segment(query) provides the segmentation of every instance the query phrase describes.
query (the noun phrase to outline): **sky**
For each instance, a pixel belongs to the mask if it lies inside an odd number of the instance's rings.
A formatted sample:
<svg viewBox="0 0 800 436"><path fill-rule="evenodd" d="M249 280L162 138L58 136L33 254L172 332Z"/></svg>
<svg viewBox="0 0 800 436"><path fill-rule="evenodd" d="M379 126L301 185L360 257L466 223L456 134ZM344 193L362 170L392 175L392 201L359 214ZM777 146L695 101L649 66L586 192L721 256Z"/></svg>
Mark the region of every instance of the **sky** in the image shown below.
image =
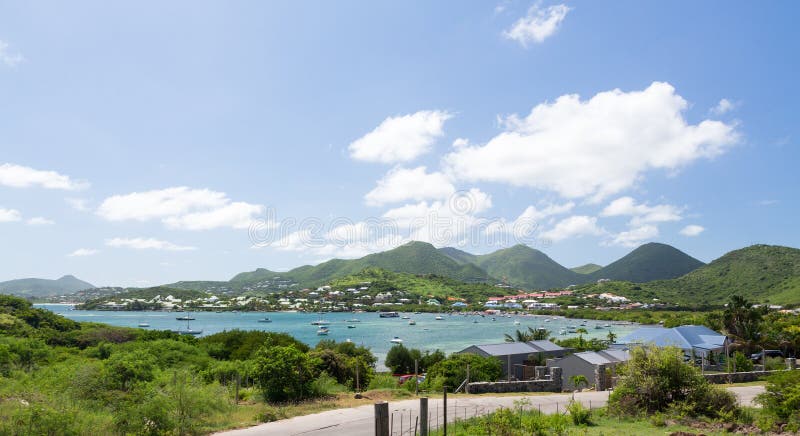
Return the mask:
<svg viewBox="0 0 800 436"><path fill-rule="evenodd" d="M69 273L97 285L148 286L183 280L226 280L237 273L261 267L280 271L333 258L354 258L416 240L482 253L521 243L540 250L567 267L590 263L608 264L646 241L668 243L707 263L733 249L759 243L800 247L798 188L798 84L800 32L794 23L800 9L798 2L771 2L507 1L490 2L258 1L92 2L2 2L0 10L0 280L28 277L56 278Z"/></svg>

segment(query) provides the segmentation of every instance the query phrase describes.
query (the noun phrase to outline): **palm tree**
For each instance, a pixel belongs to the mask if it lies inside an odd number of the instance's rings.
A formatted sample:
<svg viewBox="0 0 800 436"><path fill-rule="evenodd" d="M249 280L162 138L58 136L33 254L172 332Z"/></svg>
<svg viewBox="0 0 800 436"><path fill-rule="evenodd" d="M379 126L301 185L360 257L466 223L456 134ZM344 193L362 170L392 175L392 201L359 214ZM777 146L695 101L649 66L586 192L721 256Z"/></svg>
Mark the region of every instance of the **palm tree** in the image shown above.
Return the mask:
<svg viewBox="0 0 800 436"><path fill-rule="evenodd" d="M587 388L589 386L589 382L586 376L585 376L581 374L577 374L579 375L574 375L570 377L571 383L575 386L575 390L579 390L582 388L580 387L583 383ZM573 392L573 396L572 397L574 401L574 390Z"/></svg>
<svg viewBox="0 0 800 436"><path fill-rule="evenodd" d="M534 329L529 326L527 331L523 331L517 330L516 331L514 336L505 333L505 342L525 342L541 340L545 340L549 339L550 331L543 328Z"/></svg>
<svg viewBox="0 0 800 436"><path fill-rule="evenodd" d="M607 340L609 344L614 344L617 338L617 335L611 331L609 331L607 335Z"/></svg>
<svg viewBox="0 0 800 436"><path fill-rule="evenodd" d="M588 334L588 331L584 328L580 328L576 329L576 333L580 334L579 335L579 347L582 351L584 347L584 341L583 336L584 334Z"/></svg>

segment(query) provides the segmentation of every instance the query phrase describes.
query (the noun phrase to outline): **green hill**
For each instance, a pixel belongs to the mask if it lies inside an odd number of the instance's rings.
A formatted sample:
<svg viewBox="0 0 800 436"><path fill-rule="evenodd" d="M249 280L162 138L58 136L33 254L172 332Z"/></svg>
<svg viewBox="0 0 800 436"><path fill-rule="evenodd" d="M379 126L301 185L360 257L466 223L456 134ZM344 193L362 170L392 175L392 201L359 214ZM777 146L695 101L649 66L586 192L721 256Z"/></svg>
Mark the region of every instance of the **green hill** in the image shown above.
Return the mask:
<svg viewBox="0 0 800 436"><path fill-rule="evenodd" d="M659 243L648 243L637 248L627 255L603 268L594 272L589 275L592 281L604 279L628 281L641 283L656 280L677 278L704 265L702 262L671 246Z"/></svg>
<svg viewBox="0 0 800 436"><path fill-rule="evenodd" d="M456 248L450 247L439 248L439 250L441 253L457 262L462 264L471 263L475 263L478 256L461 250Z"/></svg>
<svg viewBox="0 0 800 436"><path fill-rule="evenodd" d="M579 274L590 274L599 270L603 268L602 266L593 263L589 263L578 267L570 268L570 270Z"/></svg>
<svg viewBox="0 0 800 436"><path fill-rule="evenodd" d="M20 279L3 282L0 282L0 293L8 294L26 297L46 297L72 293L78 291L96 287L87 282L78 279L71 275L66 275L56 280L33 278Z"/></svg>
<svg viewBox="0 0 800 436"><path fill-rule="evenodd" d="M126 289L122 292L107 296L86 301L85 303L77 306L81 310L94 310L102 304L112 300L135 299L151 300L157 296L166 297L170 295L183 301L192 300L199 298L208 297L208 293L202 291L173 288L162 286L147 288L132 288ZM148 309L148 307L144 307L141 309Z"/></svg>
<svg viewBox="0 0 800 436"><path fill-rule="evenodd" d="M754 302L778 304L800 304L800 250L788 247L761 245L755 245L730 252L708 264L677 278L640 283L617 281L582 286L577 289L585 293L609 292L645 302L657 298L663 301L688 305L720 305L726 303L731 295L741 295Z"/></svg>
<svg viewBox="0 0 800 436"><path fill-rule="evenodd" d="M503 280L512 285L532 289L548 289L567 286L571 284L585 282L586 278L562 266L541 252L525 245L518 244L512 247L495 251L485 255L477 256L476 264L485 270L491 276Z"/></svg>

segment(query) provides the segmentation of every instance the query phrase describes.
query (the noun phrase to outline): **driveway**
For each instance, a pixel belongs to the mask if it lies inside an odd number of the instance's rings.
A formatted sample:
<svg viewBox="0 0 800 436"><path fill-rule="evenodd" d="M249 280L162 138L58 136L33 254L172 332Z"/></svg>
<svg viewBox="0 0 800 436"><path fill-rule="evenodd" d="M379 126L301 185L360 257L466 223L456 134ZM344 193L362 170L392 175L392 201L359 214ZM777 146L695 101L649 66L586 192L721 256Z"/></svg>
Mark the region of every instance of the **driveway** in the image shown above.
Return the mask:
<svg viewBox="0 0 800 436"><path fill-rule="evenodd" d="M333 410L264 424L248 428L217 433L224 436L285 435L307 435L311 436L332 435L374 436L374 405L367 405L353 408ZM448 402L448 422L483 415L498 409L515 407L515 402L522 400L528 403L523 407L540 410L546 413L561 411L571 398L573 394L552 394L546 395L492 396L469 396L449 397ZM419 399L389 402L391 435L414 435L414 425L418 418ZM575 394L575 400L579 401L587 407L601 407L606 405L609 391L603 392L583 392ZM736 395L741 405L751 405L755 396L764 391L763 386L743 386L726 388ZM443 399L429 399L428 406L431 428L438 428L444 421Z"/></svg>

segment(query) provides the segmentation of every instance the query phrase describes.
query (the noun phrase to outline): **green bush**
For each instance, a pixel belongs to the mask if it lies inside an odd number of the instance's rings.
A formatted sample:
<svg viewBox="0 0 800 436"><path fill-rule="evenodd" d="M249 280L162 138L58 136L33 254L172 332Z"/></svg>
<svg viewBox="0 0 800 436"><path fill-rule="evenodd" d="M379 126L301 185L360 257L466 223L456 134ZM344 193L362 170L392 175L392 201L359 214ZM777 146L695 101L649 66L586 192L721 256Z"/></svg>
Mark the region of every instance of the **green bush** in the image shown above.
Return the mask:
<svg viewBox="0 0 800 436"><path fill-rule="evenodd" d="M792 420L800 420L800 371L784 371L767 377L766 391L757 397L756 401L761 404L765 413L776 418L780 423L786 423Z"/></svg>
<svg viewBox="0 0 800 436"><path fill-rule="evenodd" d="M784 359L780 357L767 357L766 359L765 370L769 371L776 370L781 370L785 369Z"/></svg>
<svg viewBox="0 0 800 436"><path fill-rule="evenodd" d="M313 394L311 385L316 376L312 362L306 353L291 346L282 346L264 347L258 350L255 355L255 373L258 378L264 396L267 401L278 402L295 401L307 398Z"/></svg>
<svg viewBox="0 0 800 436"><path fill-rule="evenodd" d="M737 407L734 395L709 384L697 368L683 362L683 352L673 347L661 348L649 346L633 348L629 361L619 367L620 379L614 391L609 398L609 410L616 414L637 416L670 410L680 415L717 417L721 414L734 412Z"/></svg>
<svg viewBox="0 0 800 436"><path fill-rule="evenodd" d="M736 372L748 372L753 370L754 366L753 362L743 353L739 351L734 352L729 361L727 367L727 372L734 372L734 368Z"/></svg>
<svg viewBox="0 0 800 436"><path fill-rule="evenodd" d="M591 420L592 414L591 410L587 408L581 403L573 400L567 405L566 409L569 414L572 421L574 425L590 425L592 424Z"/></svg>
<svg viewBox="0 0 800 436"><path fill-rule="evenodd" d="M491 357L485 357L474 354L464 353L463 354L453 353L447 358L433 365L427 372L427 377L442 377L446 379L446 384L450 390L456 389L466 378L466 365L470 365L470 382L483 381L496 381L502 374L502 364L498 359Z"/></svg>
<svg viewBox="0 0 800 436"><path fill-rule="evenodd" d="M382 389L397 389L399 385L398 384L398 379L390 374L376 374L369 383L368 388L369 390Z"/></svg>
<svg viewBox="0 0 800 436"><path fill-rule="evenodd" d="M316 397L325 397L335 395L335 394L347 391L347 387L338 383L336 379L323 372L318 378L313 381L311 385L312 395Z"/></svg>

